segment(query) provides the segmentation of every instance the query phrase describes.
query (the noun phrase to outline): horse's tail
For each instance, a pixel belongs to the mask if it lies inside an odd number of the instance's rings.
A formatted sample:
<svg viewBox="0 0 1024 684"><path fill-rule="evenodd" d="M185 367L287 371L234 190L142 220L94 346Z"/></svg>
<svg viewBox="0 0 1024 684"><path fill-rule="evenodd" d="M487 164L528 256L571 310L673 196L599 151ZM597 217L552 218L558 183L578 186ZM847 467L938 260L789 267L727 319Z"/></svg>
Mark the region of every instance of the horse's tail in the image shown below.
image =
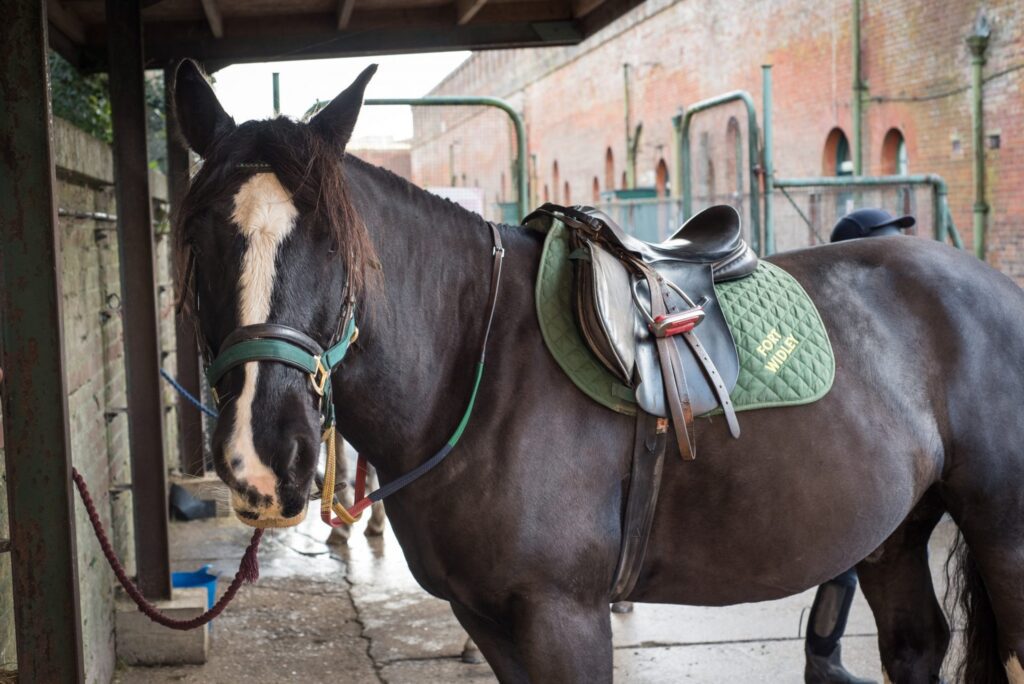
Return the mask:
<svg viewBox="0 0 1024 684"><path fill-rule="evenodd" d="M1008 678L1002 662L997 635L997 624L991 602L976 562L962 534L959 530L946 562L946 573L947 585L945 601L950 615L961 615L964 621L964 636L965 642L961 661L957 665L956 680L976 684L1008 684Z"/></svg>

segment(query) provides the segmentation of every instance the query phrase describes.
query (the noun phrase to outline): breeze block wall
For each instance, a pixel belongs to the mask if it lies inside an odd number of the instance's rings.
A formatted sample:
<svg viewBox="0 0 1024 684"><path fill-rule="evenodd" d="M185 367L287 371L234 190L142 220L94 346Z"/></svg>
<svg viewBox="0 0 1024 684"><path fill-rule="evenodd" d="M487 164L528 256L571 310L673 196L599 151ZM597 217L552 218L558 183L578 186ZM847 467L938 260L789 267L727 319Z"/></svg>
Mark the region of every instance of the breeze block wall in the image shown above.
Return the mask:
<svg viewBox="0 0 1024 684"><path fill-rule="evenodd" d="M853 57L851 0L823 3L812 0L734 2L730 0L649 0L576 47L477 52L432 91L431 95L487 95L507 98L523 113L528 130L533 201L564 200L567 183L571 202L592 202L595 193L625 187L627 89L631 126L643 124L637 158L637 186L654 186L663 162L674 194L680 189L672 119L683 107L736 89L752 94L761 125L761 64L773 64L775 176L788 178L836 174L834 158L828 158L826 143L833 128L841 129L852 146ZM982 9L992 28L985 67L984 106L989 213L987 259L1024 285L1024 194L1024 6L1017 0L969 0L937 6L915 0L861 0L861 53L864 93L862 150L865 175L891 174L883 150L886 133L895 128L905 140L911 174L938 173L948 182L953 219L968 246L971 242L973 195L971 93L971 59L965 40ZM695 116L691 137L693 168L689 181L697 208L710 202L738 202L749 217L746 115L742 106L735 104ZM420 184L449 175L450 149L417 130L412 146L414 180ZM778 194L773 205L781 218L776 227L779 250L804 246L816 239L804 224L780 211L787 201ZM460 157L460 172L479 180L489 197L500 193L487 154ZM445 138L466 142L482 135L470 121L445 129ZM824 221L825 239L832 221Z"/></svg>
<svg viewBox="0 0 1024 684"><path fill-rule="evenodd" d="M72 462L87 480L99 512L130 575L134 573L134 539L126 389L118 239L115 222L94 217L98 214L116 215L113 162L110 147L62 120L55 118L54 127L63 292L64 345ZM115 579L103 556L79 499L75 496L75 522L86 681L109 683L116 667L114 608ZM173 303L169 273L169 239L166 234L166 184L160 173L151 174L156 226L163 365L173 373ZM16 668L9 554L0 554L0 671L12 671ZM165 396L167 411L165 426L169 467L177 467L177 424L172 397ZM6 482L0 478L0 536L7 538ZM0 438L0 467L3 462Z"/></svg>

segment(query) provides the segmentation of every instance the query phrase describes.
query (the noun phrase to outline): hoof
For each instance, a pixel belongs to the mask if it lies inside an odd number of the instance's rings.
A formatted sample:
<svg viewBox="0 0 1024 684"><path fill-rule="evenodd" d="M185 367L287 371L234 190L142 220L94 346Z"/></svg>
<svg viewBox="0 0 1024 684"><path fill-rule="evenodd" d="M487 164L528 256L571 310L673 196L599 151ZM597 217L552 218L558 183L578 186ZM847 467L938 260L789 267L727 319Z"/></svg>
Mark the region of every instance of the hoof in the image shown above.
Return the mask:
<svg viewBox="0 0 1024 684"><path fill-rule="evenodd" d="M330 533L325 543L330 546L347 546L351 531L348 525L340 527L332 528Z"/></svg>
<svg viewBox="0 0 1024 684"><path fill-rule="evenodd" d="M461 662L468 664L483 664L485 660L472 638L468 638L464 646L461 656Z"/></svg>
<svg viewBox="0 0 1024 684"><path fill-rule="evenodd" d="M634 606L632 602L626 601L620 601L611 604L611 612L618 614L628 614L633 612Z"/></svg>

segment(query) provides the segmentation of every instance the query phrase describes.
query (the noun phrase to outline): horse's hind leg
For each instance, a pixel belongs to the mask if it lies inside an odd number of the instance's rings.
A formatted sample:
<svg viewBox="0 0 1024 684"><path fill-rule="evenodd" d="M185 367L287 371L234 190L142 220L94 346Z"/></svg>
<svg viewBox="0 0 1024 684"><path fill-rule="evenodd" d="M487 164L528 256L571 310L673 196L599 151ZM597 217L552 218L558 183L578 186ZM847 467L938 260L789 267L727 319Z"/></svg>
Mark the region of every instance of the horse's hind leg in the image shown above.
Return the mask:
<svg viewBox="0 0 1024 684"><path fill-rule="evenodd" d="M886 681L896 684L927 684L940 681L940 670L949 642L949 628L933 587L928 561L927 542L943 511L937 496L930 491L877 552L857 566L863 590L876 620L883 671Z"/></svg>

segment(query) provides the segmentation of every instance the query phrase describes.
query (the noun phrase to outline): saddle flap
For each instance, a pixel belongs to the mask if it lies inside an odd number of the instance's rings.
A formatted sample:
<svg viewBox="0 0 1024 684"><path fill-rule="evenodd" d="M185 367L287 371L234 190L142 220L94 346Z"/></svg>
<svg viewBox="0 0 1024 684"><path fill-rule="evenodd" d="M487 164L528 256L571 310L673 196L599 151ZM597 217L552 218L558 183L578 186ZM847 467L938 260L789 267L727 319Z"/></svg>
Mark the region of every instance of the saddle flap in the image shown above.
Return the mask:
<svg viewBox="0 0 1024 684"><path fill-rule="evenodd" d="M577 269L576 287L578 320L582 334L605 366L619 377L622 382L630 384L635 364L636 346L634 335L634 308L630 292L631 282L630 275L619 259L591 241L583 240L580 246L584 251L589 264Z"/></svg>

